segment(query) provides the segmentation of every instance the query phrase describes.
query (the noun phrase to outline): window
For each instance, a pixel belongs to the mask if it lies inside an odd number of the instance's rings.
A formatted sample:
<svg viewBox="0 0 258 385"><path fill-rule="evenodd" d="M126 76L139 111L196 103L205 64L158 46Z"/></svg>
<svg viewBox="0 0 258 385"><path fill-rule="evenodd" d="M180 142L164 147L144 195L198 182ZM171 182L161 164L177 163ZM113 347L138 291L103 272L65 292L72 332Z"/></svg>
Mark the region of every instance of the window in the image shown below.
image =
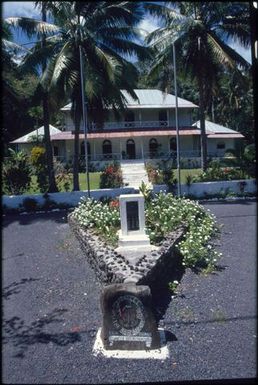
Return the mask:
<svg viewBox="0 0 258 385"><path fill-rule="evenodd" d="M225 149L225 143L223 142L218 142L217 144L217 148L218 150L222 150Z"/></svg>
<svg viewBox="0 0 258 385"><path fill-rule="evenodd" d="M151 138L153 139L150 139L149 143L149 147L150 157L156 156L154 155L157 153L158 147L158 143L156 139L155 138Z"/></svg>
<svg viewBox="0 0 258 385"><path fill-rule="evenodd" d="M110 140L105 140L104 142L103 140L102 148L103 154L106 155L112 154L112 144Z"/></svg>

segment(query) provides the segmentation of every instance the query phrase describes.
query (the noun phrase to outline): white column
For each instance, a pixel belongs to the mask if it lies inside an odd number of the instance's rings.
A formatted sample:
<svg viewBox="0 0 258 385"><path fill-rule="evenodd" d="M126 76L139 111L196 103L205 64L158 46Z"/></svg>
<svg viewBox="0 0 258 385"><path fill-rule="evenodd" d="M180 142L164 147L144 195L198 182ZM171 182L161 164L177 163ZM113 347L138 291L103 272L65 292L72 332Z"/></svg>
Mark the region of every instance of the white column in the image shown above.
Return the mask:
<svg viewBox="0 0 258 385"><path fill-rule="evenodd" d="M143 140L141 137L141 148L142 158L144 161L144 153L143 144Z"/></svg>
<svg viewBox="0 0 258 385"><path fill-rule="evenodd" d="M139 110L139 115L140 127L142 127L142 119L141 110Z"/></svg>

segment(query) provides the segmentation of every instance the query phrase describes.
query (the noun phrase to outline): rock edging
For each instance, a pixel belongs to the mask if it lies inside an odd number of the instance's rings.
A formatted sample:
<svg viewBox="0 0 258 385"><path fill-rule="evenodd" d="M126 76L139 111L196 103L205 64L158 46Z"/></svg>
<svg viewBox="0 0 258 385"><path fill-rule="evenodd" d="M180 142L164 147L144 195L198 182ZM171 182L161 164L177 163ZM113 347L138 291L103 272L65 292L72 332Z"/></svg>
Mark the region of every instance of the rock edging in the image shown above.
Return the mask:
<svg viewBox="0 0 258 385"><path fill-rule="evenodd" d="M168 265L175 263L178 259L179 252L175 246L182 240L186 232L186 226L182 225L168 235L156 250L151 251L150 255L143 255L136 264L129 263L122 254L118 254L113 247L107 244L89 229L82 228L71 213L68 217L68 222L71 229L75 236L78 240L83 251L91 267L95 272L97 279L104 285L108 285L112 283L124 283L131 282L136 284L147 285L156 280L158 276L162 277L166 272Z"/></svg>

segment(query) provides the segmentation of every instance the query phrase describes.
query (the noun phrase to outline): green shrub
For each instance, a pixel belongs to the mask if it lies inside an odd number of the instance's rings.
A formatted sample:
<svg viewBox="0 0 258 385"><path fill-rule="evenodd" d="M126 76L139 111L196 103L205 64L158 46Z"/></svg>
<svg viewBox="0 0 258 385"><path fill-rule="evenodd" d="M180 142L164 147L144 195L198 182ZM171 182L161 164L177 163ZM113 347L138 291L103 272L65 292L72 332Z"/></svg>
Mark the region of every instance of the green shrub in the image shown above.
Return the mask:
<svg viewBox="0 0 258 385"><path fill-rule="evenodd" d="M32 148L31 153L30 159L34 170L34 172L37 177L37 181L40 192L45 193L48 189L49 185L48 176L47 163L46 156L46 152L44 148L40 146L36 146Z"/></svg>
<svg viewBox="0 0 258 385"><path fill-rule="evenodd" d="M179 250L183 256L183 264L187 267L205 266L215 264L217 259L220 255L209 242L213 236L217 234L219 230L215 223L215 217L207 212L198 202L194 202L184 198L177 198L170 194L159 193L148 206L145 212L146 220L146 227L152 243L156 244L162 241L167 234L177 228L180 224L185 223L188 229L186 234L184 240L180 242L178 246Z"/></svg>
<svg viewBox="0 0 258 385"><path fill-rule="evenodd" d="M82 198L80 203L78 207L73 211L73 215L78 221L80 225L86 228L93 228L112 244L114 244L118 240L117 233L120 225L119 206L116 200L115 205L112 200L108 203L104 203L96 201L92 199L86 198Z"/></svg>
<svg viewBox="0 0 258 385"><path fill-rule="evenodd" d="M122 186L123 186L123 182L122 173L120 166L118 164L114 163L107 166L103 171L100 176L100 189L109 188L118 188Z"/></svg>
<svg viewBox="0 0 258 385"><path fill-rule="evenodd" d="M60 192L61 191L63 190L67 192L71 190L72 180L72 174L69 169L69 168L64 165L60 162L56 161L54 164L55 176L57 186Z"/></svg>
<svg viewBox="0 0 258 385"><path fill-rule="evenodd" d="M3 186L3 192L6 194L13 194L17 195L22 194L27 190L30 184L31 180L31 169L27 155L21 151L17 153L13 150L9 148L10 156L8 159L4 161L2 170Z"/></svg>

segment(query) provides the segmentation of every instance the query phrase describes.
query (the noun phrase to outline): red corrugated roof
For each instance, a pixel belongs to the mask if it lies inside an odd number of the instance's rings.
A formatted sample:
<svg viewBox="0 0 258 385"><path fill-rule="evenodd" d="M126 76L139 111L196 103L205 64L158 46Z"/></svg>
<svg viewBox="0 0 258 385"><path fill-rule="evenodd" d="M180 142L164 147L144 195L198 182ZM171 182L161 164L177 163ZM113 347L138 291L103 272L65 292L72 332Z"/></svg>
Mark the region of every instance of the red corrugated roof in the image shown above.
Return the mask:
<svg viewBox="0 0 258 385"><path fill-rule="evenodd" d="M113 131L91 132L87 134L87 139L100 139L123 138L139 137L152 136L176 136L176 130L161 130L157 129L148 130L134 131ZM74 140L74 134L70 131L65 131L51 136L51 140ZM196 135L200 135L200 130L196 129L180 129L179 134L183 136ZM79 134L80 139L84 139L84 133Z"/></svg>

